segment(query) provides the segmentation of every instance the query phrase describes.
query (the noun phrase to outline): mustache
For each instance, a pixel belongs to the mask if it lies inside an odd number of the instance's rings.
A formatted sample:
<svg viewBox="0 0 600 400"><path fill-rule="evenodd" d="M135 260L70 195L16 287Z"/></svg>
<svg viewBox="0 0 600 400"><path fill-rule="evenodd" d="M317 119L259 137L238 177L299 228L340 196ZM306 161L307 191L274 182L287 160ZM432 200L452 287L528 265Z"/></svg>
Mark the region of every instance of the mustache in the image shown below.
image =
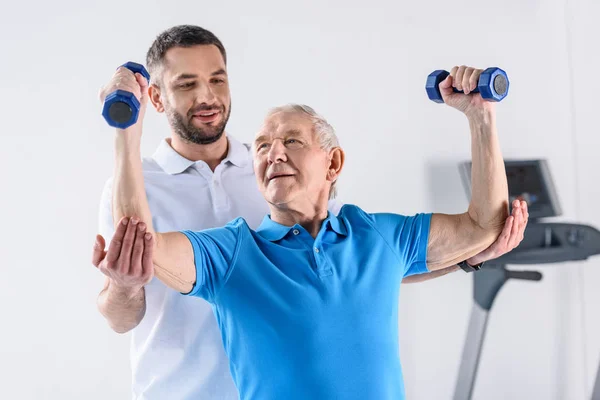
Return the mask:
<svg viewBox="0 0 600 400"><path fill-rule="evenodd" d="M195 107L188 112L188 116L191 116L202 111L208 111L212 112L223 111L224 113L225 107L222 105L214 105L202 104L196 107Z"/></svg>

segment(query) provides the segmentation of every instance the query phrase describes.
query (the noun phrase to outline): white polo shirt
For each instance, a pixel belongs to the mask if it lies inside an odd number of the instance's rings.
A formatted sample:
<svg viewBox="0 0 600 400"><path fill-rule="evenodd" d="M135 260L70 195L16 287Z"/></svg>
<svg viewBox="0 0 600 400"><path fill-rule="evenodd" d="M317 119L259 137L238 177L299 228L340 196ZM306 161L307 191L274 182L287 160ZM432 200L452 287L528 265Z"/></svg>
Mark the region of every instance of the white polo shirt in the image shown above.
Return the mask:
<svg viewBox="0 0 600 400"><path fill-rule="evenodd" d="M233 382L220 333L211 306L200 298L183 295L154 278L145 288L146 302L146 313L139 325L132 331L130 356L133 376L132 386L133 398L141 400L231 400L238 399L238 393ZM189 230L195 231L221 226L240 216L244 218L252 229L256 229L269 210L266 202L257 188L249 147L228 136L229 148L227 156L213 172L204 161L193 162L183 157L173 150L166 139L162 141L153 156L142 161L146 192L153 219L154 229L158 232ZM108 179L103 192L100 207L100 231L108 243L114 232L111 207L112 191L112 179ZM328 208L335 214L339 213L342 204L332 200Z"/></svg>

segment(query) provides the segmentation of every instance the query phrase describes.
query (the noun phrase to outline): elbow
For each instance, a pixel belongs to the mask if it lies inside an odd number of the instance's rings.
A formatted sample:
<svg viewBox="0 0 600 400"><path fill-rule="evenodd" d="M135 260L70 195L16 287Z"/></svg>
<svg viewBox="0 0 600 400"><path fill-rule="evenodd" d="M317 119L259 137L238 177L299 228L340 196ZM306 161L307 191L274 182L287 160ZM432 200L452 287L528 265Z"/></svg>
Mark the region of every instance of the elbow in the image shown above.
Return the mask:
<svg viewBox="0 0 600 400"><path fill-rule="evenodd" d="M112 321L108 321L108 324L111 329L115 332L119 334L125 334L134 329L136 327L134 326L129 326L117 325L110 322Z"/></svg>
<svg viewBox="0 0 600 400"><path fill-rule="evenodd" d="M498 210L497 212L488 218L482 219L472 215L470 211L468 214L473 228L473 232L477 232L476 236L480 242L482 249L489 247L499 238L502 233L508 213L502 210Z"/></svg>
<svg viewBox="0 0 600 400"><path fill-rule="evenodd" d="M483 215L470 206L468 214L473 223L478 229L491 234L496 234L496 237L500 235L506 220L509 216L508 206L507 202L499 206L489 214Z"/></svg>
<svg viewBox="0 0 600 400"><path fill-rule="evenodd" d="M143 313L136 313L135 316L129 314L131 313L110 309L104 298L102 298L102 293L97 300L97 308L100 313L105 319L110 329L119 334L125 334L137 327L141 321Z"/></svg>

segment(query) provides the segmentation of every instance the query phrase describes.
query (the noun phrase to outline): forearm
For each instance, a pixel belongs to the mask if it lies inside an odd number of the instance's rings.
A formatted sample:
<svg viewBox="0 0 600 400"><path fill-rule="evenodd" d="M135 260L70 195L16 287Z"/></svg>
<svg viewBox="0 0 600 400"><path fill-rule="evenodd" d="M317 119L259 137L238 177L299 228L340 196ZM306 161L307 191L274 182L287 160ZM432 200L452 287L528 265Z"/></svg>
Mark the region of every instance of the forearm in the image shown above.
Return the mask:
<svg viewBox="0 0 600 400"><path fill-rule="evenodd" d="M133 135L129 135L129 132L118 132L115 141L115 165L113 187L113 206L112 213L115 226L122 217L137 217L140 221L145 223L147 232L155 234L152 224L152 218L145 191L140 148L140 138Z"/></svg>
<svg viewBox="0 0 600 400"><path fill-rule="evenodd" d="M460 270L460 267L458 265L455 265L426 273L413 275L403 278L402 282L403 284L408 283L418 283L426 281L437 278L456 271Z"/></svg>
<svg viewBox="0 0 600 400"><path fill-rule="evenodd" d="M144 317L146 308L145 297L145 291L143 287L134 290L118 288L107 278L106 286L100 293L97 300L97 305L100 312L106 319L111 329L118 333L125 333L136 327Z"/></svg>
<svg viewBox="0 0 600 400"><path fill-rule="evenodd" d="M155 276L168 286L181 292L189 292L195 280L195 271L194 260L189 243L185 238L181 239L170 233L155 233L152 223L152 217L145 190L140 149L140 135L134 136L126 132L118 132L115 142L115 162L113 200L113 213L115 225L123 217L136 217L146 225L146 231L152 234L154 238L153 264ZM181 246L182 240L188 246Z"/></svg>
<svg viewBox="0 0 600 400"><path fill-rule="evenodd" d="M484 230L500 234L505 220L508 216L508 188L504 162L501 151L497 133L495 115L494 111L482 110L477 114L468 116L472 139L472 194L468 214L475 223Z"/></svg>

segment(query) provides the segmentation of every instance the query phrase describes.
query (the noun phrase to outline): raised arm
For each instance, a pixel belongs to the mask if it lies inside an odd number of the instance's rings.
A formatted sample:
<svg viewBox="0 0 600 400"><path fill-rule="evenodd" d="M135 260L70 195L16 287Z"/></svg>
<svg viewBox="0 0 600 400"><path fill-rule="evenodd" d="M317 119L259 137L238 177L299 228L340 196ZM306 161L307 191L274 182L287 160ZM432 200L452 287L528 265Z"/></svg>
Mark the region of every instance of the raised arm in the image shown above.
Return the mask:
<svg viewBox="0 0 600 400"><path fill-rule="evenodd" d="M512 215L506 219L502 233L492 245L483 251L470 258L466 259L468 265L473 266L495 259L513 250L520 244L524 237L524 233L528 222L528 210L527 203L522 200L514 200L512 206ZM452 266L426 273L408 276L403 279L401 283L418 283L441 277L453 272L462 270L457 264Z"/></svg>
<svg viewBox="0 0 600 400"><path fill-rule="evenodd" d="M139 74L134 74L128 69L120 67L109 84L102 92L101 98L118 89L125 90L131 92L140 100L140 112L137 123L124 130L117 129L115 137L115 164L113 184L112 213L116 228L123 217L130 217L129 223L142 228L154 238L154 248L153 252L154 274L169 287L184 293L190 292L196 280L193 250L188 239L182 234L177 232L167 233L155 233L152 223L152 218L145 192L140 148L141 142L143 118L148 100L148 84L145 78Z"/></svg>
<svg viewBox="0 0 600 400"><path fill-rule="evenodd" d="M430 271L440 270L467 259L487 248L496 240L502 231L504 223L508 215L508 190L505 169L497 134L495 103L483 100L480 94L469 94L475 88L482 70L462 66L453 68L449 76L439 86L445 103L461 111L468 117L471 134L472 171L472 194L467 213L456 215L435 214L432 216L427 253L427 266ZM452 86L464 91L464 93L453 93Z"/></svg>

